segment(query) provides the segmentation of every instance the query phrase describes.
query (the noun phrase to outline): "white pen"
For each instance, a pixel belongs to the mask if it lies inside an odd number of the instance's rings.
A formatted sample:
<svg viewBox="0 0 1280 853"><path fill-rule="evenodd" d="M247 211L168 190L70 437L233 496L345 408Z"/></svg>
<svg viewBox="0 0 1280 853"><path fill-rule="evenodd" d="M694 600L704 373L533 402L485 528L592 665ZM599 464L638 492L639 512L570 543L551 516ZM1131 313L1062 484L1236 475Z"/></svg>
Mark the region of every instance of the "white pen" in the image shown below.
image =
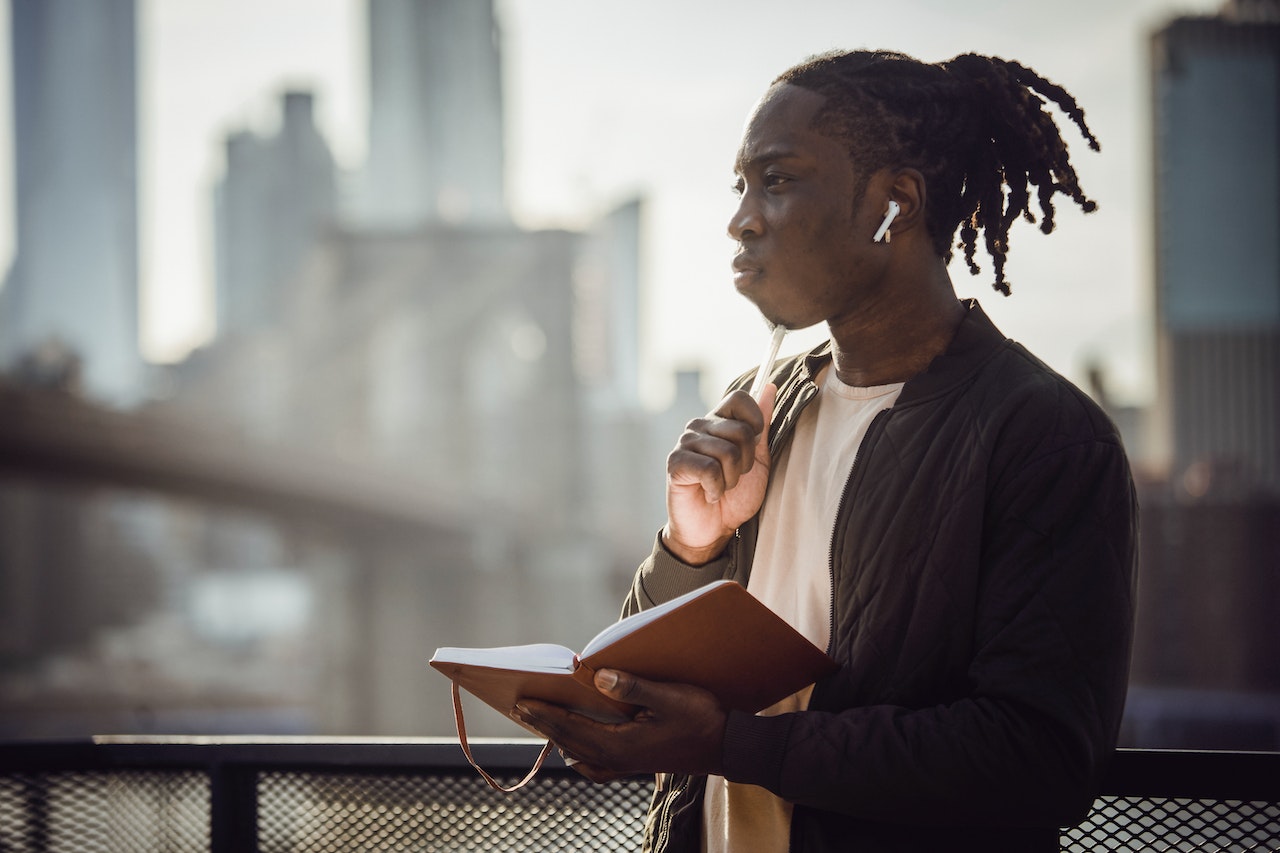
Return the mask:
<svg viewBox="0 0 1280 853"><path fill-rule="evenodd" d="M787 331L785 326L779 324L773 326L769 346L750 389L750 396L758 402L772 370L772 367Z"/></svg>

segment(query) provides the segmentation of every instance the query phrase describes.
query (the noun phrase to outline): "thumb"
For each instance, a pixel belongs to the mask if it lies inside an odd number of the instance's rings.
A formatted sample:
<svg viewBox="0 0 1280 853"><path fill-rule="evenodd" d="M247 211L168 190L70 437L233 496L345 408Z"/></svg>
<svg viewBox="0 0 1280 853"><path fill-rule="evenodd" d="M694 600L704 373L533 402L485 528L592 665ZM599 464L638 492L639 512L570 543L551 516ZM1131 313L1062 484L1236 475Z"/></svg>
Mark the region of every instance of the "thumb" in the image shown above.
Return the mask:
<svg viewBox="0 0 1280 853"><path fill-rule="evenodd" d="M650 683L629 674L609 669L601 669L596 672L593 679L597 690L610 698L630 704L651 707L654 698L646 687Z"/></svg>

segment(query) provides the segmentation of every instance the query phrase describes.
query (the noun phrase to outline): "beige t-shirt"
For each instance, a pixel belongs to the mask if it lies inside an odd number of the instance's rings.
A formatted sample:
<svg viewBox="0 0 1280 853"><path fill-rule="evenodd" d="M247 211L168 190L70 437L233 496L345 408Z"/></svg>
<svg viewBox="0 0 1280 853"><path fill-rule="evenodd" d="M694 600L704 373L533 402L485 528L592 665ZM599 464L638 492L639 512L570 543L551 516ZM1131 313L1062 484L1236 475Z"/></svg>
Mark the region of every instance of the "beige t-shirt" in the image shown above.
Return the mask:
<svg viewBox="0 0 1280 853"><path fill-rule="evenodd" d="M844 385L829 367L819 378L820 395L800 414L790 446L774 461L774 471L760 516L760 528L748 590L817 646L824 649L829 645L831 596L830 547L838 505L862 439L876 414L894 405L903 383L863 388ZM792 805L761 787L734 783L714 775L707 780L702 847L706 853L784 853L788 850ZM806 709L812 685L760 713L771 715Z"/></svg>

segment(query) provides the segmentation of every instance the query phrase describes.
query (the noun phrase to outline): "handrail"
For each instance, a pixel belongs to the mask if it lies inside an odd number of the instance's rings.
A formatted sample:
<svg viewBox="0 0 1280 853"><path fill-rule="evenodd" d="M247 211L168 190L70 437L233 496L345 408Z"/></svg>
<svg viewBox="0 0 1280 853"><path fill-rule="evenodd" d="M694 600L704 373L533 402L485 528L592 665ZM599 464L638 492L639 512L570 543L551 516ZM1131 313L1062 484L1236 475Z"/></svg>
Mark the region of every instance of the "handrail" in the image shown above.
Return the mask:
<svg viewBox="0 0 1280 853"><path fill-rule="evenodd" d="M1280 752L1200 751L1144 749L1118 749L1102 783L1101 794L1134 797L1214 798L1223 799L1280 802Z"/></svg>
<svg viewBox="0 0 1280 853"><path fill-rule="evenodd" d="M0 740L0 772L20 772L148 768L193 769L213 766L244 765L267 766L316 771L380 768L390 771L431 769L472 771L455 738L316 737L306 736L135 736L129 735L60 740ZM469 739L477 761L503 771L527 770L544 743L532 738L503 739L482 737ZM569 769L560 760L549 758L546 768L552 772Z"/></svg>

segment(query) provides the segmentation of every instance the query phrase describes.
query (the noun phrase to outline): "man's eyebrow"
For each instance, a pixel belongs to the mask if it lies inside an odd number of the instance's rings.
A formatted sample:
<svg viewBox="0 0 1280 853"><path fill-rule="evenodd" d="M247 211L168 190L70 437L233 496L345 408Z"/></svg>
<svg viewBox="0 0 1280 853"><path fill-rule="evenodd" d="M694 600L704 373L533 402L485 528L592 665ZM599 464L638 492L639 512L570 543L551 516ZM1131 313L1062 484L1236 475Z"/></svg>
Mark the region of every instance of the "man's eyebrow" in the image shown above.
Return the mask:
<svg viewBox="0 0 1280 853"><path fill-rule="evenodd" d="M788 148L779 147L766 150L752 156L744 158L741 154L734 161L734 174L741 174L745 171L752 168L760 168L781 160L793 159L801 155Z"/></svg>

